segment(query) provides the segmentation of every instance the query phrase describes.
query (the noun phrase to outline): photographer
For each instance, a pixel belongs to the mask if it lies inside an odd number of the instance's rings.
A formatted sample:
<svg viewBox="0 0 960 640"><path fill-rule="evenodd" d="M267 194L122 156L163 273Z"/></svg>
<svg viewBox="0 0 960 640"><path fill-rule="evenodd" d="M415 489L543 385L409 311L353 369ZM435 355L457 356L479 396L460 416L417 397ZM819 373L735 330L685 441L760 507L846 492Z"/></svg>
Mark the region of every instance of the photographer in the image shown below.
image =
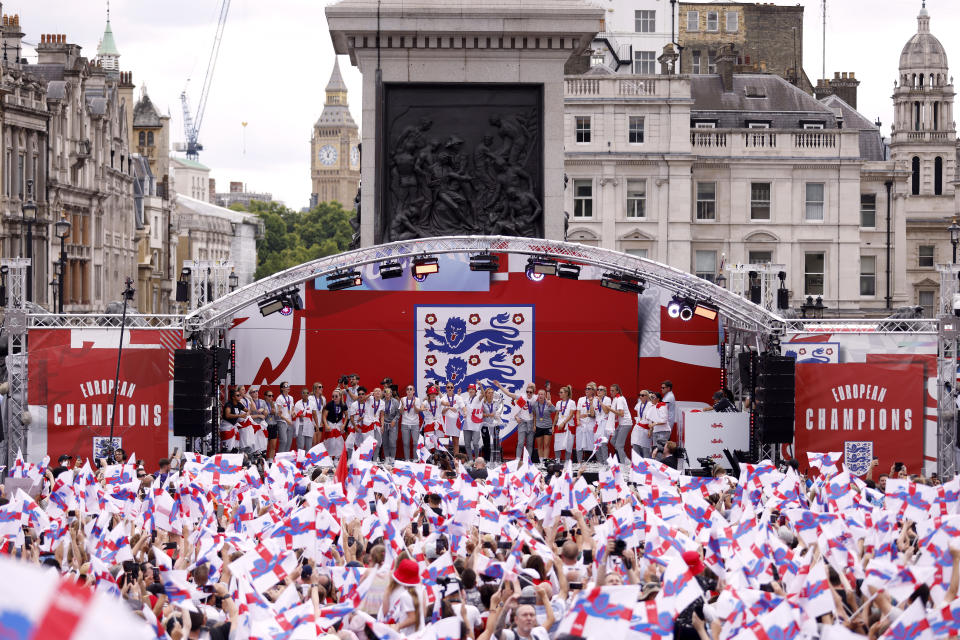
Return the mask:
<svg viewBox="0 0 960 640"><path fill-rule="evenodd" d="M654 458L666 465L674 469L677 469L679 464L679 460L682 456L681 450L675 442L671 441L666 441L663 452L659 452L655 447L654 452Z"/></svg>

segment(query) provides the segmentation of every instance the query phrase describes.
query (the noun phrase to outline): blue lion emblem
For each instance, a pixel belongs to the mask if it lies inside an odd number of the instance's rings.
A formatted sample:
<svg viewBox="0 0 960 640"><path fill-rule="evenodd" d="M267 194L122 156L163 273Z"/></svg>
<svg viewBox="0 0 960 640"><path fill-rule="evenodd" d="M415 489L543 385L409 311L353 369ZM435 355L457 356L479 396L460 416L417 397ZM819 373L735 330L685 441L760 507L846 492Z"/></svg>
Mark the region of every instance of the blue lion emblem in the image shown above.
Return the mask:
<svg viewBox="0 0 960 640"><path fill-rule="evenodd" d="M443 384L451 381L457 388L464 389L471 384L490 386L491 380L498 380L506 387L513 390L520 388L524 384L523 380L510 378L517 374L517 367L504 363L507 354L499 353L490 358L491 367L468 374L467 362L460 357L449 358L442 374L432 368L425 370L424 374L427 379L434 380L436 384Z"/></svg>
<svg viewBox="0 0 960 640"><path fill-rule="evenodd" d="M853 475L864 475L869 469L870 464L873 458L873 441L846 441L844 444L844 463Z"/></svg>
<svg viewBox="0 0 960 640"><path fill-rule="evenodd" d="M509 355L515 353L523 344L523 340L519 339L520 333L519 329L509 326L510 314L505 312L490 319L490 328L468 332L466 323L461 317L453 316L447 320L442 334L432 327L425 330L424 336L431 340L425 344L428 350L448 354L459 355L467 352L476 346L481 353L498 351L504 348Z"/></svg>

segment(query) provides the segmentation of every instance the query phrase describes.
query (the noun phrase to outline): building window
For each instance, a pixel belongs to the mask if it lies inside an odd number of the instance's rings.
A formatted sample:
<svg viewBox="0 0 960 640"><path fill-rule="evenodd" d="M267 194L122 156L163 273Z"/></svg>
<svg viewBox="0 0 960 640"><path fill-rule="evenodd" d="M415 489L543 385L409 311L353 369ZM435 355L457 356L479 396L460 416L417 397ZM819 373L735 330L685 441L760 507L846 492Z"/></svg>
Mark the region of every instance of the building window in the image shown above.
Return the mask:
<svg viewBox="0 0 960 640"><path fill-rule="evenodd" d="M576 116L575 119L576 143L589 143L591 140L591 116Z"/></svg>
<svg viewBox="0 0 960 640"><path fill-rule="evenodd" d="M17 177L18 181L17 186L18 197L20 200L24 200L25 181L25 158L24 154L18 154L18 164Z"/></svg>
<svg viewBox="0 0 960 640"><path fill-rule="evenodd" d="M716 121L697 121L693 123L694 128L699 129L712 129L716 128Z"/></svg>
<svg viewBox="0 0 960 640"><path fill-rule="evenodd" d="M643 116L629 116L628 125L629 142L633 144L644 143L644 125L645 121Z"/></svg>
<svg viewBox="0 0 960 640"><path fill-rule="evenodd" d="M918 291L918 305L923 308L923 317L928 318L932 318L936 317L935 308L935 292L928 290L924 291Z"/></svg>
<svg viewBox="0 0 960 640"><path fill-rule="evenodd" d="M145 146L146 144L146 136L145 132L141 131L138 136L139 142L139 146Z"/></svg>
<svg viewBox="0 0 960 640"><path fill-rule="evenodd" d="M825 254L822 252L810 252L805 253L804 268L804 295L815 295L822 296L824 292Z"/></svg>
<svg viewBox="0 0 960 640"><path fill-rule="evenodd" d="M652 75L656 73L655 58L655 51L634 51L634 73L642 75Z"/></svg>
<svg viewBox="0 0 960 640"><path fill-rule="evenodd" d="M726 32L737 32L739 24L739 14L734 11L728 11L725 13L726 25Z"/></svg>
<svg viewBox="0 0 960 640"><path fill-rule="evenodd" d="M861 194L860 215L860 226L863 228L876 228L876 194Z"/></svg>
<svg viewBox="0 0 960 640"><path fill-rule="evenodd" d="M918 248L918 266L922 268L929 268L933 267L935 262L934 245L920 245Z"/></svg>
<svg viewBox="0 0 960 640"><path fill-rule="evenodd" d="M911 189L912 195L919 195L920 191L920 161L919 157L915 156L912 159L912 180Z"/></svg>
<svg viewBox="0 0 960 640"><path fill-rule="evenodd" d="M860 262L860 296L876 296L876 256L867 256L861 255Z"/></svg>
<svg viewBox="0 0 960 640"><path fill-rule="evenodd" d="M764 182L755 182L751 184L751 220L769 220L771 209L771 184Z"/></svg>
<svg viewBox="0 0 960 640"><path fill-rule="evenodd" d="M716 220L716 182L697 182L696 220Z"/></svg>
<svg viewBox="0 0 960 640"><path fill-rule="evenodd" d="M747 129L770 129L770 122L762 121L751 121L747 122Z"/></svg>
<svg viewBox="0 0 960 640"><path fill-rule="evenodd" d="M697 75L702 73L702 54L700 50L693 50L691 53L691 58L692 62L691 67L691 73Z"/></svg>
<svg viewBox="0 0 960 640"><path fill-rule="evenodd" d="M645 248L631 248L624 251L624 252L629 255L642 258L648 258L649 250Z"/></svg>
<svg viewBox="0 0 960 640"><path fill-rule="evenodd" d="M801 127L805 130L824 130L824 122L804 122Z"/></svg>
<svg viewBox="0 0 960 640"><path fill-rule="evenodd" d="M154 141L154 131L153 133L152 131L147 133L147 146L154 146L155 142Z"/></svg>
<svg viewBox="0 0 960 640"><path fill-rule="evenodd" d="M716 61L716 51L710 50L707 57L707 74L717 74Z"/></svg>
<svg viewBox="0 0 960 640"><path fill-rule="evenodd" d="M939 156L935 158L934 169L934 194L938 196L943 194L943 159Z"/></svg>
<svg viewBox="0 0 960 640"><path fill-rule="evenodd" d="M714 32L719 31L719 12L715 11L708 11L706 14L706 31L710 32Z"/></svg>
<svg viewBox="0 0 960 640"><path fill-rule="evenodd" d="M635 10L635 31L639 33L651 33L655 32L655 10Z"/></svg>
<svg viewBox="0 0 960 640"><path fill-rule="evenodd" d="M626 218L645 218L646 181L641 179L629 179L627 182L626 207Z"/></svg>
<svg viewBox="0 0 960 640"><path fill-rule="evenodd" d="M695 250L695 261L694 270L696 276L707 280L713 282L716 276L717 258L717 254L715 250Z"/></svg>
<svg viewBox="0 0 960 640"><path fill-rule="evenodd" d="M686 27L687 31L694 32L699 31L699 11L687 11L686 16Z"/></svg>
<svg viewBox="0 0 960 640"><path fill-rule="evenodd" d="M574 217L581 218L587 218L592 217L592 206L593 202L592 195L592 179L574 179Z"/></svg>
<svg viewBox="0 0 960 640"><path fill-rule="evenodd" d="M806 183L805 219L808 221L824 221L824 183Z"/></svg>
<svg viewBox="0 0 960 640"><path fill-rule="evenodd" d="M772 262L772 251L767 250L748 251L748 264L768 264Z"/></svg>
<svg viewBox="0 0 960 640"><path fill-rule="evenodd" d="M591 66L600 66L605 64L605 55L601 52L596 52L591 55Z"/></svg>

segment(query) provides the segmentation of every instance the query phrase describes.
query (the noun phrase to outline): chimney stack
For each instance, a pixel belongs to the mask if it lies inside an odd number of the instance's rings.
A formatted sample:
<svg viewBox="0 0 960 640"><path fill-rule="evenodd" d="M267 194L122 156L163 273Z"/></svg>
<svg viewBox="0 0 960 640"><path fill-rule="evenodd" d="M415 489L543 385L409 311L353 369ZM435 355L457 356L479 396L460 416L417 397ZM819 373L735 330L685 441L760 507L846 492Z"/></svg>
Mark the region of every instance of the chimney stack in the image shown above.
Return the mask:
<svg viewBox="0 0 960 640"><path fill-rule="evenodd" d="M834 79L819 79L815 91L815 97L820 100L830 95L835 95L843 100L848 104L855 109L857 108L857 100L858 88L860 81L856 79L854 72L834 72Z"/></svg>
<svg viewBox="0 0 960 640"><path fill-rule="evenodd" d="M735 67L737 63L737 56L733 44L725 44L720 49L717 55L716 62L716 67L721 79L723 86L723 92L728 93L733 92L733 76Z"/></svg>

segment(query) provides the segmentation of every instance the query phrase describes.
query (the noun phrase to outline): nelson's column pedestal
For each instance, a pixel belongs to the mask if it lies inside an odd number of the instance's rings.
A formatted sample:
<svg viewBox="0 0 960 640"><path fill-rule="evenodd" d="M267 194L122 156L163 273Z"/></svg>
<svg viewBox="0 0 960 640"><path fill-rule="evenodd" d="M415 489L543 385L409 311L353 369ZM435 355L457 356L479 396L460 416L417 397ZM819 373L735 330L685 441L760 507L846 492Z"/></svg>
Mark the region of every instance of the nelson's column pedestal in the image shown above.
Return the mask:
<svg viewBox="0 0 960 640"><path fill-rule="evenodd" d="M580 0L453 1L441 3L430 0L382 0L379 5L375 0L344 0L325 9L336 54L347 54L363 74L362 171L360 238L362 246L420 237L472 234L499 234L562 239L564 231L563 194L563 97L564 65L571 56L583 53L602 24L603 11Z"/></svg>

